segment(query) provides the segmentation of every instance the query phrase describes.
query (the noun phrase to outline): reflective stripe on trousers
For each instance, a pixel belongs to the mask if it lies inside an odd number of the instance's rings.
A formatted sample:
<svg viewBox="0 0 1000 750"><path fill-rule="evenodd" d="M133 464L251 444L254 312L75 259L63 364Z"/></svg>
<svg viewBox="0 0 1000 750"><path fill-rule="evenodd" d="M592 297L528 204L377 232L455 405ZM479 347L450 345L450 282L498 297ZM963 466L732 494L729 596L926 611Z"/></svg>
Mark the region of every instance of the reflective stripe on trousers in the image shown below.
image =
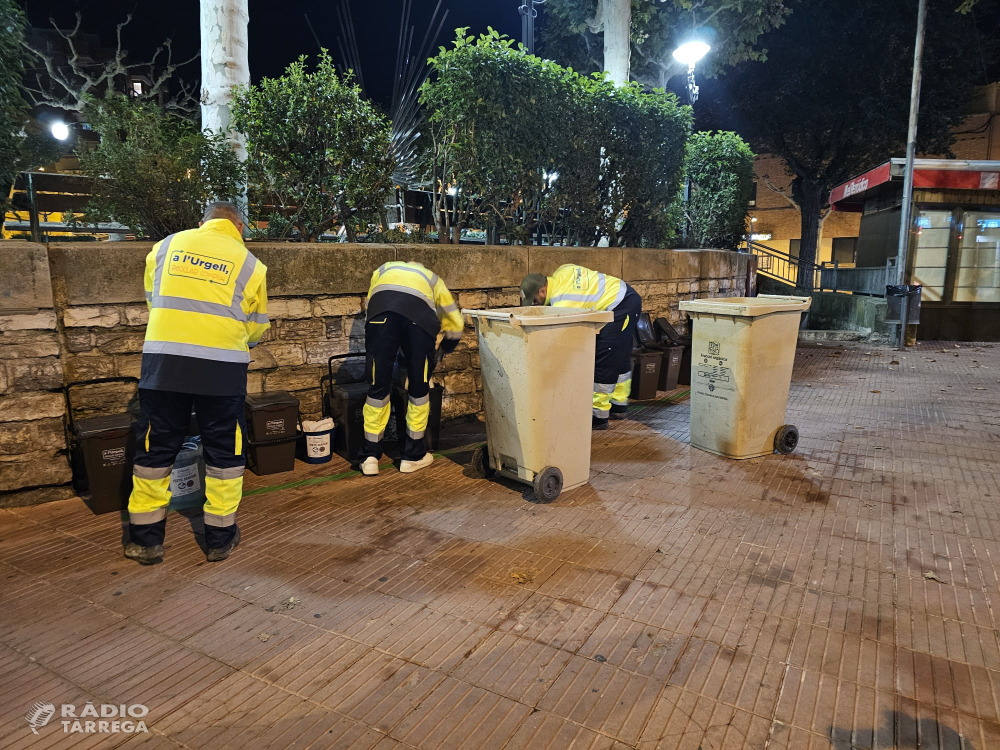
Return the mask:
<svg viewBox="0 0 1000 750"><path fill-rule="evenodd" d="M617 406L627 406L629 397L631 392L632 378L632 369L620 375L611 396L611 404Z"/></svg>
<svg viewBox="0 0 1000 750"><path fill-rule="evenodd" d="M409 397L408 402L406 415L407 433L410 437L416 440L422 439L425 434L429 418L430 410L430 399L429 395L425 395L419 398Z"/></svg>
<svg viewBox="0 0 1000 750"><path fill-rule="evenodd" d="M611 396L615 389L615 384L606 384L594 383L593 406L594 416L601 419L608 418L611 406Z"/></svg>
<svg viewBox="0 0 1000 750"><path fill-rule="evenodd" d="M391 408L389 395L379 400L369 396L363 408L364 430L365 439L374 442L379 442L383 439L390 414Z"/></svg>

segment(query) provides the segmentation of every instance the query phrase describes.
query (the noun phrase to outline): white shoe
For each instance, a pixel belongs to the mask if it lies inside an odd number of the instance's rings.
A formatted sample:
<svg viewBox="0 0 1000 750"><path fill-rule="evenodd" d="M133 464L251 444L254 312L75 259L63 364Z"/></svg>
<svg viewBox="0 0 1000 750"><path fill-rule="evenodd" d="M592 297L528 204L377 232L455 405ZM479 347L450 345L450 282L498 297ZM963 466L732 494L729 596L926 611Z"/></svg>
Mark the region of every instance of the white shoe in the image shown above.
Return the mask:
<svg viewBox="0 0 1000 750"><path fill-rule="evenodd" d="M433 461L433 455L429 452L421 459L417 461L402 460L400 466L400 472L405 473L412 473L431 465Z"/></svg>
<svg viewBox="0 0 1000 750"><path fill-rule="evenodd" d="M379 472L379 466L378 459L370 456L365 459L360 465L361 472L366 476L376 476Z"/></svg>

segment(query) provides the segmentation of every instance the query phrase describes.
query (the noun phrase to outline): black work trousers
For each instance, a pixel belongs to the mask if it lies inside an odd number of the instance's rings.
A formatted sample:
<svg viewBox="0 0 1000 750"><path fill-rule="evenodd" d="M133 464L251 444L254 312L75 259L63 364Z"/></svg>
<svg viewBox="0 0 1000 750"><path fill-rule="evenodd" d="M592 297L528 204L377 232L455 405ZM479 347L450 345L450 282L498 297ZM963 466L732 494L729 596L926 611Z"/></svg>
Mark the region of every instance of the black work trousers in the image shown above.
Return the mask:
<svg viewBox="0 0 1000 750"><path fill-rule="evenodd" d="M433 369L435 346L435 337L403 315L393 312L386 312L375 316L366 325L367 376L370 387L364 409L364 443L360 459L370 457L381 458L383 454L382 443L391 410L390 400L394 363L401 348L408 379L408 397L405 434L400 436L401 459L415 461L423 458L427 451L425 437L430 410L429 379Z"/></svg>
<svg viewBox="0 0 1000 750"><path fill-rule="evenodd" d="M642 300L638 293L629 286L623 299L613 310L614 319L599 331L596 340L596 355L594 385L594 417L598 419L608 419L612 411L623 412L627 410L628 398L631 388L632 365L631 360L636 324L642 309Z"/></svg>
<svg viewBox="0 0 1000 750"><path fill-rule="evenodd" d="M209 550L226 547L235 534L236 512L241 499L245 462L244 439L245 433L245 396L210 396L140 388L140 418L137 428L137 441L133 475L133 490L129 500L130 540L145 547L163 544L167 511L170 499L170 473L188 430L194 405L206 463L205 541Z"/></svg>

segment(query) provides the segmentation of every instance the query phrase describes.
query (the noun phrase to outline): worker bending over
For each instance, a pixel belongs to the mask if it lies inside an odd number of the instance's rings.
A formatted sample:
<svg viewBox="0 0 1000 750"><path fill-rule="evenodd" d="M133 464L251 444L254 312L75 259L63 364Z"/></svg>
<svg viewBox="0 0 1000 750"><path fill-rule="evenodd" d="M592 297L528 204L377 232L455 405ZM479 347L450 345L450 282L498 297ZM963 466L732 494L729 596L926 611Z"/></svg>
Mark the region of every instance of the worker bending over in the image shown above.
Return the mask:
<svg viewBox="0 0 1000 750"><path fill-rule="evenodd" d="M441 350L444 355L454 350L462 335L464 320L449 290L439 277L418 262L387 262L373 273L368 295L366 329L367 375L370 386L364 409L364 443L361 455L361 469L364 475L377 475L379 459L383 456L382 441L390 413L390 395L394 366L398 351L402 349L408 380L408 404L406 414L406 434L401 436L401 472L412 473L431 464L434 456L426 450L425 436L430 410L430 377L436 364L435 345L439 331L444 333Z"/></svg>
<svg viewBox="0 0 1000 750"><path fill-rule="evenodd" d="M125 556L147 565L162 561L171 471L188 429L194 405L206 462L204 521L208 562L224 560L241 540L235 517L241 499L245 461L245 404L249 351L269 327L265 279L267 269L245 247L242 239L243 221L234 203L211 203L198 228L171 235L155 245L146 259L145 292L150 312L144 343L139 387L140 415L131 495L128 503L130 541L125 547Z"/></svg>
<svg viewBox="0 0 1000 750"><path fill-rule="evenodd" d="M552 275L528 274L521 283L522 305L542 305L592 311L613 311L614 319L600 330L597 336L593 404L593 429L605 430L609 425L609 418L624 419L631 389L632 370L631 359L634 331L642 306L641 298L633 288L620 279L579 266L568 264L559 267Z"/></svg>

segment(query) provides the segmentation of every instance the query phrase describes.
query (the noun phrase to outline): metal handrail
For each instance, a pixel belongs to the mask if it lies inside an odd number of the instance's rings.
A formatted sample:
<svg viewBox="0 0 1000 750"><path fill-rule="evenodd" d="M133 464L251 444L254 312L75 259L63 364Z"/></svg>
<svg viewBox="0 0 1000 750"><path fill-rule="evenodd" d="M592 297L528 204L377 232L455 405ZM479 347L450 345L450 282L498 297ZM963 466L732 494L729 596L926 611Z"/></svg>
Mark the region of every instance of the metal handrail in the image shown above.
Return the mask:
<svg viewBox="0 0 1000 750"><path fill-rule="evenodd" d="M894 277L895 259L890 257L885 267L842 267L836 262L817 264L803 261L773 248L751 241L747 246L747 251L758 258L758 273L797 287L802 288L798 283L800 272L811 274L812 284L806 288L810 291L848 292L876 296L885 296L885 287Z"/></svg>
<svg viewBox="0 0 1000 750"><path fill-rule="evenodd" d="M819 286L822 267L812 263L806 262L775 249L756 242L750 242L747 250L758 258L758 272L799 288L799 274L803 269L807 274L812 273L812 283L808 288L815 291Z"/></svg>

